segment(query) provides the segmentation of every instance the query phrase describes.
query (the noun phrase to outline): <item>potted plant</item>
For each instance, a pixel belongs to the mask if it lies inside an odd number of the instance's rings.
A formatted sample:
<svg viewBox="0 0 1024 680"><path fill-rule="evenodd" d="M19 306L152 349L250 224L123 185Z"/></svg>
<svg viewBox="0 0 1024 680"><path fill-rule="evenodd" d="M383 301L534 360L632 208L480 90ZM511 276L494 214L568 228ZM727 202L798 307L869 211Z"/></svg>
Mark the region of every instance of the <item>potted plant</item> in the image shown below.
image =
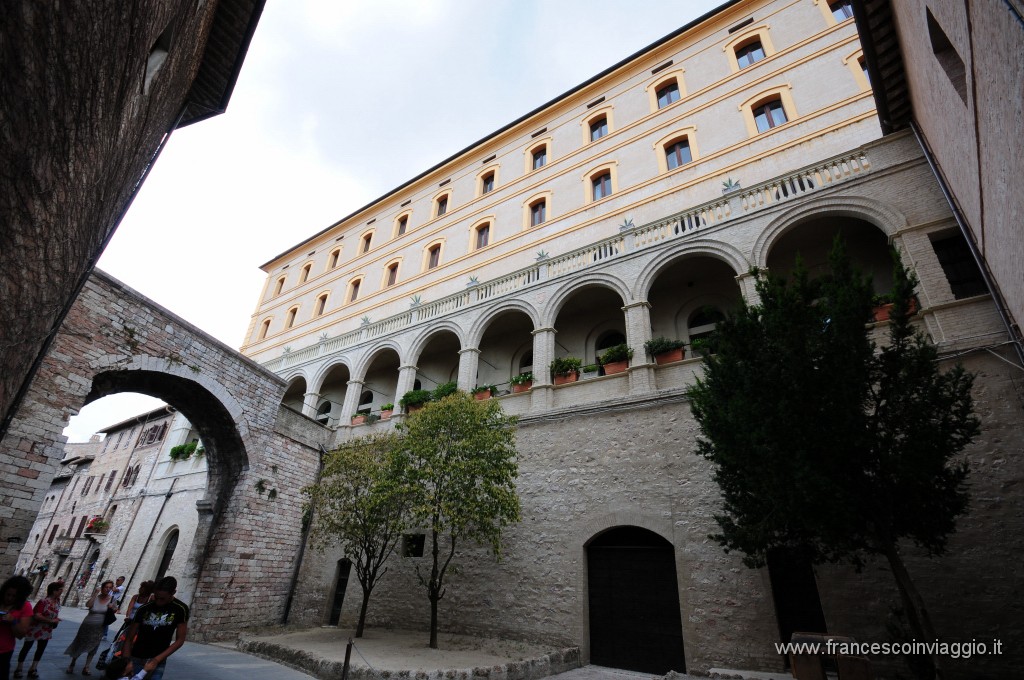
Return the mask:
<svg viewBox="0 0 1024 680"><path fill-rule="evenodd" d="M531 389L533 381L533 376L532 372L524 372L515 376L510 379L511 391L514 393L518 393L527 391Z"/></svg>
<svg viewBox="0 0 1024 680"><path fill-rule="evenodd" d="M453 381L437 385L433 391L431 397L431 401L438 401L458 391L457 383Z"/></svg>
<svg viewBox="0 0 1024 680"><path fill-rule="evenodd" d="M183 461L189 459L197 450L198 446L197 442L190 442L172 447L169 452L169 456L172 461Z"/></svg>
<svg viewBox="0 0 1024 680"><path fill-rule="evenodd" d="M388 420L393 415L394 407L394 403L387 403L380 406L380 416L381 420Z"/></svg>
<svg viewBox="0 0 1024 680"><path fill-rule="evenodd" d="M431 400L432 394L429 390L418 389L420 390L412 390L406 393L400 400L399 404L407 413L411 413L422 408L425 404Z"/></svg>
<svg viewBox="0 0 1024 680"><path fill-rule="evenodd" d="M659 337L647 341L644 346L647 353L652 356L658 365L682 360L685 342L677 340L670 340L664 337Z"/></svg>
<svg viewBox="0 0 1024 680"><path fill-rule="evenodd" d="M875 322L880 322L889 320L893 306L893 302L891 294L873 295L873 318ZM908 312L913 315L917 309L917 301L915 297L911 297L908 306Z"/></svg>
<svg viewBox="0 0 1024 680"><path fill-rule="evenodd" d="M581 371L581 378L584 379L595 377L598 377L600 373L600 365L596 363L582 366Z"/></svg>
<svg viewBox="0 0 1024 680"><path fill-rule="evenodd" d="M709 340L706 338L693 338L690 343L691 352L693 357L702 357L712 354Z"/></svg>
<svg viewBox="0 0 1024 680"><path fill-rule="evenodd" d="M629 362L633 355L633 350L625 343L610 347L601 355L600 361L604 369L605 375L611 375L624 372L628 368Z"/></svg>
<svg viewBox="0 0 1024 680"><path fill-rule="evenodd" d="M363 411L358 411L354 414L351 419L351 425L355 426L362 425L366 423L369 412L368 410L361 410Z"/></svg>
<svg viewBox="0 0 1024 680"><path fill-rule="evenodd" d="M101 533L105 532L109 525L101 516L95 516L90 519L86 526L85 533Z"/></svg>
<svg viewBox="0 0 1024 680"><path fill-rule="evenodd" d="M484 400L489 399L496 394L497 388L493 385L482 385L476 387L471 391L477 400Z"/></svg>
<svg viewBox="0 0 1024 680"><path fill-rule="evenodd" d="M555 385L559 385L574 382L578 380L580 370L582 366L582 361L574 357L563 357L561 358L555 358L550 365L550 369L553 379Z"/></svg>

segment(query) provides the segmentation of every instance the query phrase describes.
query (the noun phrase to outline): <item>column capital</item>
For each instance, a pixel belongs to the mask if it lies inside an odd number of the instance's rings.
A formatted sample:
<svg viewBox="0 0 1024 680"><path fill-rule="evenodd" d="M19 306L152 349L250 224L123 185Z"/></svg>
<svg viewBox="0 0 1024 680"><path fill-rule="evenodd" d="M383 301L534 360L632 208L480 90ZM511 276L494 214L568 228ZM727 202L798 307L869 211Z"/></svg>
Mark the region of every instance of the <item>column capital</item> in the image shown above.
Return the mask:
<svg viewBox="0 0 1024 680"><path fill-rule="evenodd" d="M475 353L479 354L481 351L479 348L471 347L469 348L465 348L458 351L458 354L469 353Z"/></svg>
<svg viewBox="0 0 1024 680"><path fill-rule="evenodd" d="M348 381L347 380L347 385L350 386L357 386L355 385L361 386L365 384L365 381L356 379L352 379Z"/></svg>
<svg viewBox="0 0 1024 680"><path fill-rule="evenodd" d="M413 370L418 370L418 366L414 365L402 365L398 367L400 371L412 369Z"/></svg>
<svg viewBox="0 0 1024 680"><path fill-rule="evenodd" d="M544 333L553 333L551 334L558 333L556 329L552 327L544 327L542 328L538 328L531 331L531 335L538 335Z"/></svg>
<svg viewBox="0 0 1024 680"><path fill-rule="evenodd" d="M754 278L755 274L748 270L749 271L736 275L733 280L739 281L743 281L750 278ZM758 268L758 273L762 273L767 274L768 270L767 266L762 268Z"/></svg>
<svg viewBox="0 0 1024 680"><path fill-rule="evenodd" d="M641 307L642 308L651 308L651 304L646 300L641 300L636 302L630 303L620 308L624 311L627 311L633 308Z"/></svg>

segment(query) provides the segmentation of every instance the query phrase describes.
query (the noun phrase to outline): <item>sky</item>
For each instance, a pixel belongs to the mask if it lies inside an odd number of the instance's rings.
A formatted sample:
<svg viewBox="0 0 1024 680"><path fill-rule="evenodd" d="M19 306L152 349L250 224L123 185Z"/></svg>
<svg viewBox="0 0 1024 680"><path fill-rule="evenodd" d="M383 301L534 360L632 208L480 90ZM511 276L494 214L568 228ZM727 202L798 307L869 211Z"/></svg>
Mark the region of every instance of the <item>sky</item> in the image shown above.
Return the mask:
<svg viewBox="0 0 1024 680"><path fill-rule="evenodd" d="M225 114L175 131L97 266L234 349L240 346L265 281L260 265L462 149L721 4L721 0L495 0L485 3L451 0L268 0ZM158 406L162 402L146 396L121 394L87 405L65 430L71 441L84 441L103 428Z"/></svg>

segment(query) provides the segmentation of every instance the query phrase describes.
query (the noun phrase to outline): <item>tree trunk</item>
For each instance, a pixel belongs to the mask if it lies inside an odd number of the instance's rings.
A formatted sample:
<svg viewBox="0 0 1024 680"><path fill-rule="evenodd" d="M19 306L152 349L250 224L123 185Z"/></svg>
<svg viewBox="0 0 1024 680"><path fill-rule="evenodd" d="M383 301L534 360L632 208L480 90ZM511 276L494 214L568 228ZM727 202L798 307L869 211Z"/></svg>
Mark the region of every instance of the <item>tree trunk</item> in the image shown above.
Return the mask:
<svg viewBox="0 0 1024 680"><path fill-rule="evenodd" d="M934 643L938 639L921 595L916 588L894 542L886 546L885 553L896 582L907 617L915 638L919 641L927 643ZM939 655L933 652L930 656L937 680L942 680L944 673Z"/></svg>
<svg viewBox="0 0 1024 680"><path fill-rule="evenodd" d="M364 591L357 626L355 633L355 638L361 638L363 635L365 622L370 596L369 592Z"/></svg>
<svg viewBox="0 0 1024 680"><path fill-rule="evenodd" d="M438 599L434 593L431 593L430 599L431 607L430 638L429 647L432 649L438 649Z"/></svg>

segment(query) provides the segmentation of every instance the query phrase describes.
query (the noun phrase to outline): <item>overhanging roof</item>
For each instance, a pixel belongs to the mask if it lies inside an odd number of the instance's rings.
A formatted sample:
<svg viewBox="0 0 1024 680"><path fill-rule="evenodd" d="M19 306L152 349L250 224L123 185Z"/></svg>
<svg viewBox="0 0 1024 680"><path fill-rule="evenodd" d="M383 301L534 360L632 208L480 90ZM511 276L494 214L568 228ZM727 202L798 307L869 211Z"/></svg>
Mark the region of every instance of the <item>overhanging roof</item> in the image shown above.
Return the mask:
<svg viewBox="0 0 1024 680"><path fill-rule="evenodd" d="M891 0L854 0L853 5L855 19L860 37L878 114L883 133L887 134L904 129L911 123L912 109L904 63L892 10Z"/></svg>

